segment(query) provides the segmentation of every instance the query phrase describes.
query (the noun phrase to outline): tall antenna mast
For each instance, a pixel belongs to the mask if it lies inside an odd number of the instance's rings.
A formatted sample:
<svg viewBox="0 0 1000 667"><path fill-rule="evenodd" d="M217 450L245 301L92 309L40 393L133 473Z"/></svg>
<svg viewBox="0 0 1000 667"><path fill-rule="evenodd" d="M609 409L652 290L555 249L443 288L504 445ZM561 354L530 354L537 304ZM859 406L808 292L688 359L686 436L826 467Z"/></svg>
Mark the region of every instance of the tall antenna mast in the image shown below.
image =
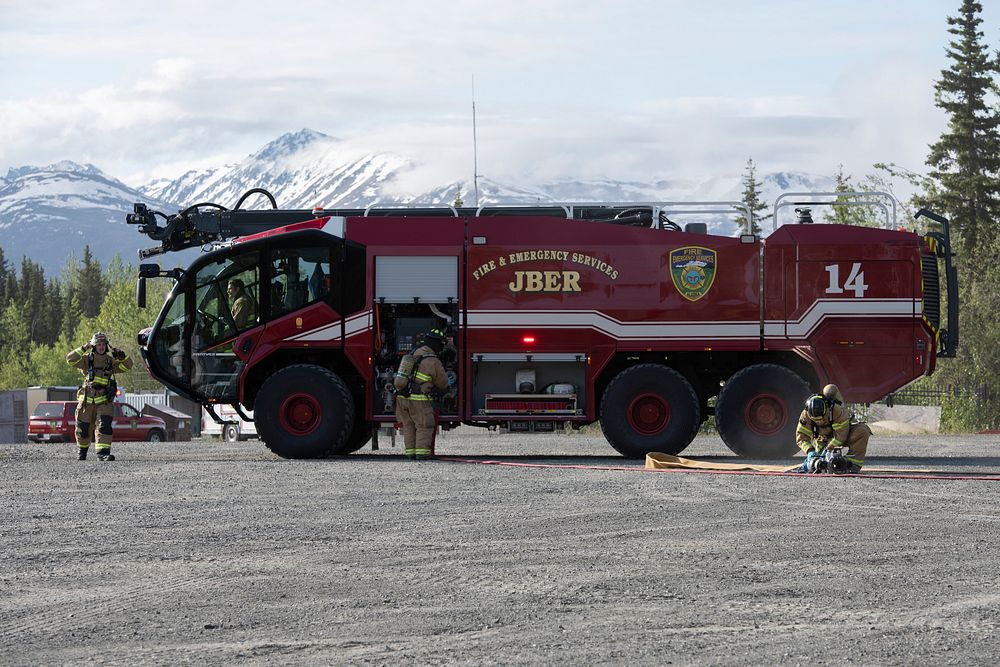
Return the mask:
<svg viewBox="0 0 1000 667"><path fill-rule="evenodd" d="M474 73L472 76L472 105L473 137L474 159L474 172L473 176L474 190L474 203L477 210L479 206L478 173L477 140L476 127L475 93Z"/></svg>

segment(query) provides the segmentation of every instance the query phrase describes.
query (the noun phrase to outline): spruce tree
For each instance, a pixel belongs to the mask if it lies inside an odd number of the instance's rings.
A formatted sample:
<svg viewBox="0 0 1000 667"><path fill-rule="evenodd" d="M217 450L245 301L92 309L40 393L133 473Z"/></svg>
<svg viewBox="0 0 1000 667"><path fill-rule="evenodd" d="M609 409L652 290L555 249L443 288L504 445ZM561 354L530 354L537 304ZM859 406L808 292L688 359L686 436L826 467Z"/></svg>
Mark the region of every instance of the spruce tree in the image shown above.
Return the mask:
<svg viewBox="0 0 1000 667"><path fill-rule="evenodd" d="M762 199L761 192L762 182L756 180L756 166L751 156L748 160L743 180L744 189L742 195L742 203L749 209L751 220L746 220L746 214L740 209L741 214L737 217L736 221L743 233L750 234L759 234L761 229L759 223L772 218L772 214L762 215L758 214L769 209L769 204Z"/></svg>
<svg viewBox="0 0 1000 667"><path fill-rule="evenodd" d="M941 72L941 79L935 84L935 103L948 114L948 129L930 149L926 164L931 167L930 176L940 186L932 206L950 218L957 233L957 244L967 257L977 257L979 241L992 238L995 221L1000 215L1000 116L988 100L995 90L995 76L998 72L998 64L982 41L983 33L980 29L982 5L974 0L963 0L958 17L948 17L949 33L954 37L945 51L952 65Z"/></svg>
<svg viewBox="0 0 1000 667"><path fill-rule="evenodd" d="M84 256L77 277L78 301L84 317L93 318L97 316L103 303L107 287L102 272L100 262L94 259L88 244L84 249Z"/></svg>
<svg viewBox="0 0 1000 667"><path fill-rule="evenodd" d="M43 268L25 256L22 258L21 273L17 288L19 304L24 307L24 313L28 327L30 342L37 342L45 330L45 310L46 288Z"/></svg>
<svg viewBox="0 0 1000 667"><path fill-rule="evenodd" d="M855 226L880 227L882 218L881 214L882 209L876 205L869 205L865 202L878 202L881 198L854 195L852 196L838 196L835 202L842 205L831 206L824 218L826 222ZM879 188L873 187L877 180L870 175L861 185L852 184L851 175L844 173L844 165L840 164L834 177L835 183L834 192L872 192Z"/></svg>
<svg viewBox="0 0 1000 667"><path fill-rule="evenodd" d="M996 107L996 83L1000 67L983 42L983 33L980 29L982 4L973 0L963 0L957 17L948 17L949 32L953 37L945 51L951 63L935 86L935 101L948 115L948 128L931 148L927 160L932 185L918 203L945 215L953 224L952 238L959 275L960 335L957 360L940 364L936 382L968 388L979 384L986 388L987 399L983 405L966 400L961 410L948 409L942 413L945 427L969 429L995 426L1000 414L1000 344L994 323L1000 298L996 286L1000 280L1000 241L997 237L996 221L1000 215L1000 113Z"/></svg>
<svg viewBox="0 0 1000 667"><path fill-rule="evenodd" d="M11 268L2 247L0 247L0 311L6 306L8 298L7 288L8 286L8 276L10 276L12 272Z"/></svg>

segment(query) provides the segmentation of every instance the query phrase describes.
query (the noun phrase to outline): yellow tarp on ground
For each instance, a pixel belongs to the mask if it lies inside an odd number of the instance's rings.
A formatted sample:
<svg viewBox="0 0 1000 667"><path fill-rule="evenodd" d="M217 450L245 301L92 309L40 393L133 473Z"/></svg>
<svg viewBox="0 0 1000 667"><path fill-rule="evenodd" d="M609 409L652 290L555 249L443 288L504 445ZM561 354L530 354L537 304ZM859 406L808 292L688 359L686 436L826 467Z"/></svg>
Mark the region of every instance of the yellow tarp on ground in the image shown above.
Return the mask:
<svg viewBox="0 0 1000 667"><path fill-rule="evenodd" d="M662 453L654 452L646 455L645 467L653 469L683 469L706 470L750 471L767 472L788 472L800 468L802 464L792 465L767 465L740 463L719 463L689 459Z"/></svg>

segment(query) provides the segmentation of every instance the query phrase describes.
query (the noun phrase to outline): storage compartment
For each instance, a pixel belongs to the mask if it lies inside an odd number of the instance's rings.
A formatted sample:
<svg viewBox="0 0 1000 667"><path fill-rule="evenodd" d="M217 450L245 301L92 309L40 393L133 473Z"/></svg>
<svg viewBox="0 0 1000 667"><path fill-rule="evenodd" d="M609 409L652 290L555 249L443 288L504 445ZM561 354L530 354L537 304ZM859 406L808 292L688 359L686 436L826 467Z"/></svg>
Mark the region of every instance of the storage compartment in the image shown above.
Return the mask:
<svg viewBox="0 0 1000 667"><path fill-rule="evenodd" d="M587 356L582 353L542 353L536 354L514 353L472 353L471 358L472 382L472 414L485 417L518 416L542 417L551 416L575 417L584 414L586 405L586 382Z"/></svg>
<svg viewBox="0 0 1000 667"><path fill-rule="evenodd" d="M412 351L419 336L431 329L447 330L449 317L453 323L457 318L457 305L453 303L429 304L412 302L405 304L376 303L373 309L374 327L376 332L372 356L374 369L373 398L373 415L378 416L395 415L395 396L392 390L393 378L403 356ZM446 346L439 357L451 381L450 387L442 392L436 404L443 416L454 416L458 414L458 355L454 346Z"/></svg>

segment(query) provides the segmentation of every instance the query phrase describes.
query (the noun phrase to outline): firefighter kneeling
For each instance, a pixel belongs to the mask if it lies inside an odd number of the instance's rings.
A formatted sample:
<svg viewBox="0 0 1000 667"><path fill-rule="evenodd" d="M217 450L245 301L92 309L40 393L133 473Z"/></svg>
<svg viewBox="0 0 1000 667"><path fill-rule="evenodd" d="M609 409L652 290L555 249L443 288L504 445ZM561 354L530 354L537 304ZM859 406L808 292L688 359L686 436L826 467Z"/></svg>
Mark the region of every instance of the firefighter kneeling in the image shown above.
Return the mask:
<svg viewBox="0 0 1000 667"><path fill-rule="evenodd" d="M807 456L800 471L807 473L827 472L834 473L859 473L863 465L869 439L872 433L867 424L863 422L852 423L852 416L843 405L843 398L837 386L830 383L824 387L822 393L809 397L799 419L796 436L796 443ZM842 448L848 449L846 455L839 455Z"/></svg>
<svg viewBox="0 0 1000 667"><path fill-rule="evenodd" d="M91 433L96 425L97 437L96 450L99 460L112 461L116 459L111 453L114 400L117 390L115 374L132 368L134 362L121 350L110 347L107 335L97 331L88 343L68 353L66 358L68 363L82 371L85 376L77 395L78 403L76 414L76 437L79 450L78 460L85 460L91 440Z"/></svg>
<svg viewBox="0 0 1000 667"><path fill-rule="evenodd" d="M436 416L432 400L432 392L445 390L448 386L448 376L438 356L445 347L446 339L442 332L435 329L422 335L411 353L403 357L394 380L395 394L395 415L403 434L406 457L412 459L428 459L433 455L437 424Z"/></svg>

